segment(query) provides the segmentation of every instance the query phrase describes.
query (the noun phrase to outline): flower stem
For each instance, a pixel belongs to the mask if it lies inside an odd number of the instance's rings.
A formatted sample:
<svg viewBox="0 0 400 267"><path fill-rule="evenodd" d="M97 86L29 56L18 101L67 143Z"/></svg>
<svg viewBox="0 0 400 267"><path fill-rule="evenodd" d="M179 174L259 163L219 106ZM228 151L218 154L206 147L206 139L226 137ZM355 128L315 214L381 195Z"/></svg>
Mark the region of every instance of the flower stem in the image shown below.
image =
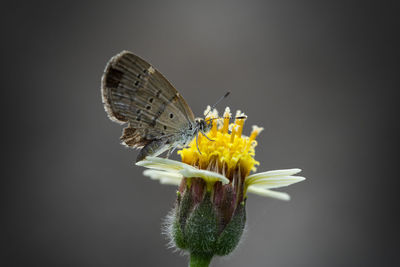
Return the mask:
<svg viewBox="0 0 400 267"><path fill-rule="evenodd" d="M203 255L191 253L190 256L190 260L189 267L208 267L211 261L212 257L212 255Z"/></svg>

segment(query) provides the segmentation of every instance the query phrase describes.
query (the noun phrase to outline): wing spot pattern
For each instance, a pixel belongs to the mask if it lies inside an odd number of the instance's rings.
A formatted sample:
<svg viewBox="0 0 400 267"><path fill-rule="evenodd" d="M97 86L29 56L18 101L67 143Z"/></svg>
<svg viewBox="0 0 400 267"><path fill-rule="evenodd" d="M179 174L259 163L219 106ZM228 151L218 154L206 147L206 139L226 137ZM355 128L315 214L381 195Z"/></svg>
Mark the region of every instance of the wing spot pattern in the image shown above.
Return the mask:
<svg viewBox="0 0 400 267"><path fill-rule="evenodd" d="M167 132L172 129L178 129L184 125L172 123L172 118L175 119L183 114L191 123L193 114L182 98L182 104L180 95L166 79L150 65L145 61L134 55L128 52L123 52L112 58L109 63L104 74L103 85L105 89L103 95L110 111L108 111L109 115L121 122L129 122L132 128L136 130L135 139L130 142L125 141L126 144L133 147L142 147L148 140L148 135L152 139L158 135L169 136ZM172 114L170 126L167 118ZM150 127L155 127L158 126L156 130L152 130ZM160 118L164 115L166 116L160 122ZM174 103L174 107L171 107L170 103ZM190 122L188 126L192 126ZM144 93L141 89L145 90Z"/></svg>
<svg viewBox="0 0 400 267"><path fill-rule="evenodd" d="M165 110L167 106L171 103L176 101L178 98L178 94L175 94L173 97L166 102L163 103L163 104L157 112L155 116L153 118L152 123L151 121L150 126L154 127L156 124L157 119L158 119Z"/></svg>

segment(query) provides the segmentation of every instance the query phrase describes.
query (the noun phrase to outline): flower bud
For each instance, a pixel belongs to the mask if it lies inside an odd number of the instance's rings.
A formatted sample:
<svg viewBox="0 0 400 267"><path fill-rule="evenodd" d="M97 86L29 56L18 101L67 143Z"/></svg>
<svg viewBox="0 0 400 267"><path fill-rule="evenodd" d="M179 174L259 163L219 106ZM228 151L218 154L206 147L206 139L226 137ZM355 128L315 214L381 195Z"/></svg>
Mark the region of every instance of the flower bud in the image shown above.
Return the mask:
<svg viewBox="0 0 400 267"><path fill-rule="evenodd" d="M246 218L245 207L245 202L242 195L237 193L232 184L222 185L221 182L217 182L210 186L207 182L200 178L184 178L179 190L175 208L172 211L169 230L169 234L173 242L176 247L188 252L192 255L197 255L201 257L210 258L215 255L223 256L227 255L235 249L241 238L245 225Z"/></svg>

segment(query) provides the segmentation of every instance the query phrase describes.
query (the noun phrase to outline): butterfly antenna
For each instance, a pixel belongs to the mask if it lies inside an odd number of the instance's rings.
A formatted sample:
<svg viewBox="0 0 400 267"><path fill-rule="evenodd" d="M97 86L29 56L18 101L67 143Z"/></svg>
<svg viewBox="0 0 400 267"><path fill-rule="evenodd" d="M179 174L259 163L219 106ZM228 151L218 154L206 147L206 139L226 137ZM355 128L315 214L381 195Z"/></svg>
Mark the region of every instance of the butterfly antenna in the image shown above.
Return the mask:
<svg viewBox="0 0 400 267"><path fill-rule="evenodd" d="M229 91L224 94L226 95L224 95L218 99L218 100L211 108L207 113L205 116L206 118L207 116L219 103L220 102L224 99L229 96L230 92Z"/></svg>

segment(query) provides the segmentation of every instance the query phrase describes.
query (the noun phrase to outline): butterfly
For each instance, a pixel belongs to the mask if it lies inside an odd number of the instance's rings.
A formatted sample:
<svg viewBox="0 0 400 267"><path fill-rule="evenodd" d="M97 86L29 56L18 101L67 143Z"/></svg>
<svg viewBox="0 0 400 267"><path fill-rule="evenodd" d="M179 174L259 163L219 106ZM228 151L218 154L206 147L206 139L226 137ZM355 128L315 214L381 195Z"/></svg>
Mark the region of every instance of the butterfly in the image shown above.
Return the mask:
<svg viewBox="0 0 400 267"><path fill-rule="evenodd" d="M141 149L137 157L136 162L143 160L147 156L157 156L168 150L167 158L176 147L185 147L200 133L205 134L210 130L212 125L211 120L205 120L201 118L195 118L193 112L184 99L169 81L149 63L129 51L123 51L110 59L103 74L101 84L102 98L105 110L111 120L121 124L127 124L121 137L122 143L129 147Z"/></svg>

